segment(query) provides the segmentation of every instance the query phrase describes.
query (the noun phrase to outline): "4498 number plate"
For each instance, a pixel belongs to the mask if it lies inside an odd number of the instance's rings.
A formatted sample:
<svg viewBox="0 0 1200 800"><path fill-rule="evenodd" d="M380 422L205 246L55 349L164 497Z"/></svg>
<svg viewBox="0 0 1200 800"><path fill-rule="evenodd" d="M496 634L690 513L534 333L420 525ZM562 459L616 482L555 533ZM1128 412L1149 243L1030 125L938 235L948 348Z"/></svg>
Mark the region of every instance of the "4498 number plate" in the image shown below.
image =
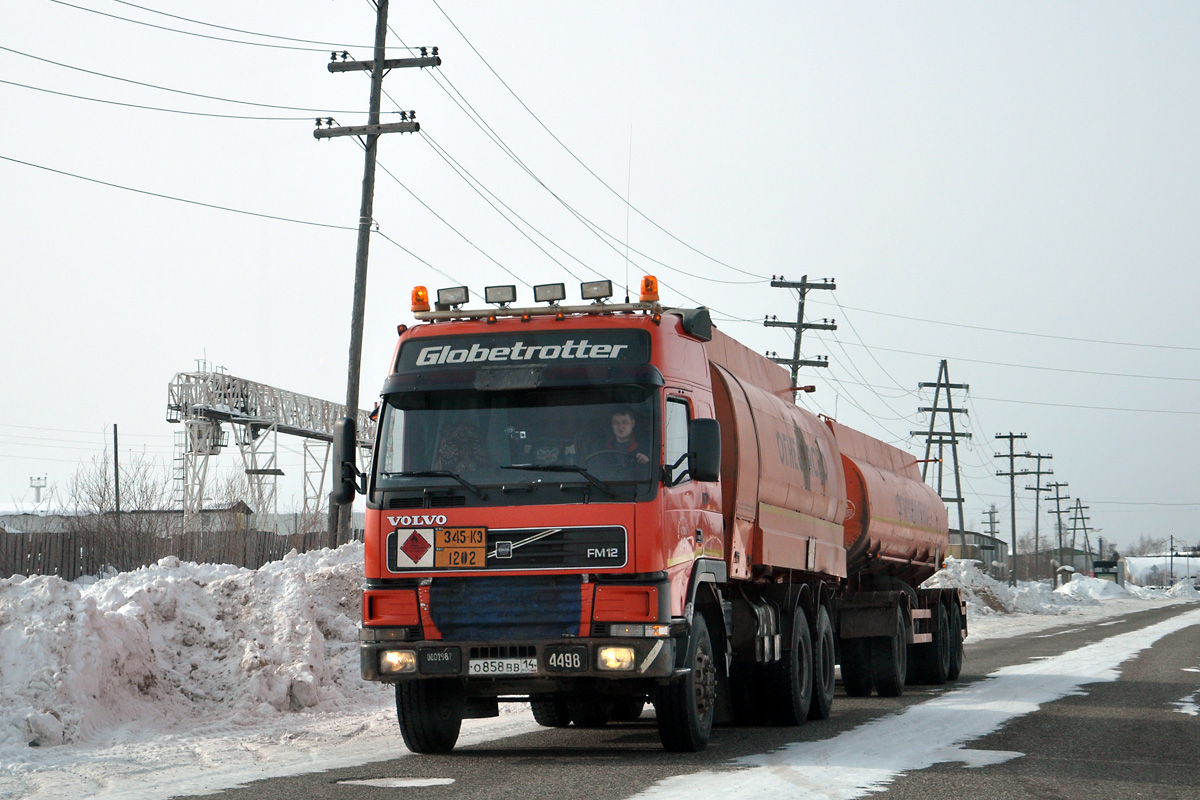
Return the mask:
<svg viewBox="0 0 1200 800"><path fill-rule="evenodd" d="M544 649L543 654L544 667L547 672L558 673L585 672L589 669L588 658L588 648L583 645L549 645Z"/></svg>

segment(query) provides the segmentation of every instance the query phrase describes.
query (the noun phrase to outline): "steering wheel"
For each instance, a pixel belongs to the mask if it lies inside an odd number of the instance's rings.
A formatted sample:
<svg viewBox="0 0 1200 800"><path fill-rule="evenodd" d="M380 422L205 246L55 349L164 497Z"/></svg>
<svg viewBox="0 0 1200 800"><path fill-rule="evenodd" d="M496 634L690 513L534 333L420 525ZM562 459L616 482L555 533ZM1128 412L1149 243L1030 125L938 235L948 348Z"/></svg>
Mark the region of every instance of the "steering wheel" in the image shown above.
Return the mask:
<svg viewBox="0 0 1200 800"><path fill-rule="evenodd" d="M589 454L582 459L581 465L592 469L618 467L626 466L632 463L637 454L618 450L600 450Z"/></svg>

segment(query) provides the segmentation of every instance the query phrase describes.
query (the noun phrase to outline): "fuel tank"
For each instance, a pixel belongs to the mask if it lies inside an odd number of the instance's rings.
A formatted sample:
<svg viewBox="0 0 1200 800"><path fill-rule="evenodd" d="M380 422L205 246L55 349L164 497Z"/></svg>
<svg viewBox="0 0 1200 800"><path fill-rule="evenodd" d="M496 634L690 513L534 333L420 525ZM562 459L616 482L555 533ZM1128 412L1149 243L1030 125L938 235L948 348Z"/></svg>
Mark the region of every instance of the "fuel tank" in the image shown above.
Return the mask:
<svg viewBox="0 0 1200 800"><path fill-rule="evenodd" d="M789 373L769 360L714 329L712 342L707 343L716 414L721 426L722 452L721 482L726 539L726 558L732 578L749 578L771 567L799 570L840 578L848 575L842 522L847 509L843 462L832 430L811 412L792 404Z"/></svg>
<svg viewBox="0 0 1200 800"><path fill-rule="evenodd" d="M848 505L843 524L847 566L850 575L890 576L914 587L934 573L940 564L948 544L948 521L945 505L936 492L923 481L915 459L911 454L828 419L825 424L832 433L840 452L847 494Z"/></svg>

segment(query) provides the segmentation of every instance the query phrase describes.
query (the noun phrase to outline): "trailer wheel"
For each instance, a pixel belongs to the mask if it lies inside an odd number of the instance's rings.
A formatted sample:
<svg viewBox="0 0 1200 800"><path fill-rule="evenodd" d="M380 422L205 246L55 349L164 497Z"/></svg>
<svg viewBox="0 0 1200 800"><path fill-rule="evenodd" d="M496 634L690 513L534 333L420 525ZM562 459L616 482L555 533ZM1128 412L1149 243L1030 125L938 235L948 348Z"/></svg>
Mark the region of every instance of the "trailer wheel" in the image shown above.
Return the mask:
<svg viewBox="0 0 1200 800"><path fill-rule="evenodd" d="M569 710L565 701L556 698L531 699L530 706L535 721L542 726L556 728L567 727L571 720Z"/></svg>
<svg viewBox="0 0 1200 800"><path fill-rule="evenodd" d="M948 621L949 619L948 639L950 654L949 666L947 673L947 680L957 680L960 674L964 659L962 629L962 616L958 597L954 596L949 608Z"/></svg>
<svg viewBox="0 0 1200 800"><path fill-rule="evenodd" d="M612 720L626 722L638 720L640 718L645 706L645 698L638 697L636 698L623 698L614 701L611 716Z"/></svg>
<svg viewBox="0 0 1200 800"><path fill-rule="evenodd" d="M842 681L847 695L853 697L868 697L874 689L874 679L871 660L870 640L859 638L854 639L842 639L840 645L841 662L840 660Z"/></svg>
<svg viewBox="0 0 1200 800"><path fill-rule="evenodd" d="M824 720L829 718L833 701L835 676L834 671L835 662L833 633L828 611L823 605L818 608L813 647L813 685L811 703L808 713L808 719Z"/></svg>
<svg viewBox="0 0 1200 800"><path fill-rule="evenodd" d="M584 701L568 701L567 706L571 722L578 728L600 728L606 726L612 717L613 703L612 699L592 699Z"/></svg>
<svg viewBox="0 0 1200 800"><path fill-rule="evenodd" d="M429 754L445 753L453 750L459 735L464 711L465 699L461 689L454 681L442 679L407 681L396 684L396 701L398 720L404 742L407 748L414 753Z"/></svg>
<svg viewBox="0 0 1200 800"><path fill-rule="evenodd" d="M871 642L872 660L872 669L877 691L880 696L893 697L900 696L903 692L907 674L907 652L906 633L903 609L898 606L896 610L896 625L892 636L874 638Z"/></svg>
<svg viewBox="0 0 1200 800"><path fill-rule="evenodd" d="M766 684L771 719L774 724L784 726L798 726L808 719L813 690L813 646L811 633L803 608L797 607L792 615L791 644L781 661L766 666Z"/></svg>
<svg viewBox="0 0 1200 800"><path fill-rule="evenodd" d="M655 686L654 703L660 739L665 750L676 752L698 752L705 749L711 733L716 699L717 673L710 636L703 616L697 612L693 619L684 666L691 669L686 674L666 684Z"/></svg>

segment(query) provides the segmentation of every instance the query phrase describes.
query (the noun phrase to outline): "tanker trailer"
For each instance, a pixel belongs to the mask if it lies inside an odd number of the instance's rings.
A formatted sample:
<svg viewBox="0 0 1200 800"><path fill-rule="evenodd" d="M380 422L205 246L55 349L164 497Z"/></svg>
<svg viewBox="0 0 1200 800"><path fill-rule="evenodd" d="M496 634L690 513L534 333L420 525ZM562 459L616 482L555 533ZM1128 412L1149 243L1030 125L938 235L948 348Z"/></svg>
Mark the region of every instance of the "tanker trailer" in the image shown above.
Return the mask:
<svg viewBox="0 0 1200 800"><path fill-rule="evenodd" d="M961 670L966 623L964 602L956 589L919 589L920 585L940 567L948 544L947 511L939 495L922 480L916 461L910 454L826 418L840 451L846 484L847 510L843 523L847 570L846 590L838 605L837 626L842 677L848 696L867 696L874 688L882 696L900 695L906 682L940 683L957 678Z"/></svg>

